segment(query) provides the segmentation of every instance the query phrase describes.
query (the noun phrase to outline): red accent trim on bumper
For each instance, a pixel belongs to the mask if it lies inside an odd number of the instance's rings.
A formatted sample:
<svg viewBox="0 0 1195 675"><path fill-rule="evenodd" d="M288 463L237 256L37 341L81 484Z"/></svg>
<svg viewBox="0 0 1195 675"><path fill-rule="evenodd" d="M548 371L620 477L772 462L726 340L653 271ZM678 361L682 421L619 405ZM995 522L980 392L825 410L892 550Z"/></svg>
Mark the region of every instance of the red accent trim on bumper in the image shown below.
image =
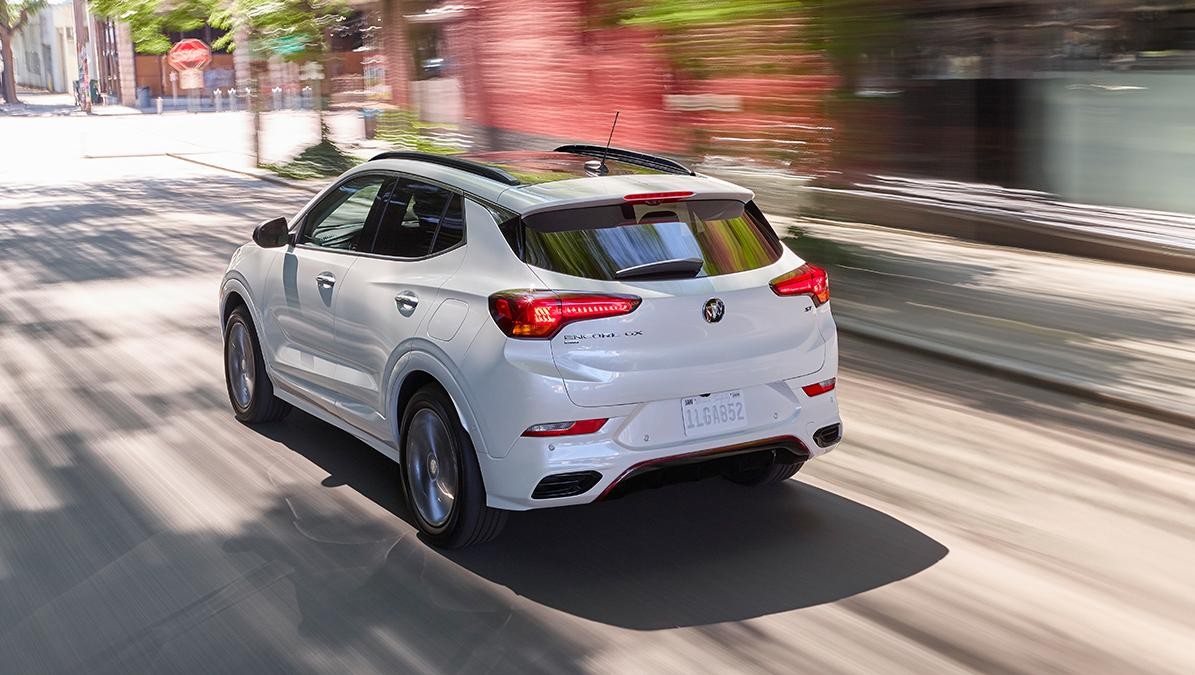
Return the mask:
<svg viewBox="0 0 1195 675"><path fill-rule="evenodd" d="M601 492L594 501L601 501L622 481L630 476L639 472L645 467L693 458L716 456L754 448L764 449L783 444L794 444L803 451L806 455L810 455L808 448L799 438L789 435L748 442L687 453L659 457L638 462L625 470Z"/></svg>

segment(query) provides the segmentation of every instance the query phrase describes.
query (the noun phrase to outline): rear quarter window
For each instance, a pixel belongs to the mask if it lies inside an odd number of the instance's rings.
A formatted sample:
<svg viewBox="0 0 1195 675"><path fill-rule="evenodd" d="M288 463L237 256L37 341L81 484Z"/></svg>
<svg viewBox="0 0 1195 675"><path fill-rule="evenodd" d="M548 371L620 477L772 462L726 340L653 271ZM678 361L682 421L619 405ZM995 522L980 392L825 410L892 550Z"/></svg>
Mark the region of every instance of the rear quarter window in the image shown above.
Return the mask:
<svg viewBox="0 0 1195 675"><path fill-rule="evenodd" d="M674 203L612 205L542 212L524 217L522 256L528 264L564 274L600 280L613 280L620 270L676 259L696 259L703 262L697 277L717 276L758 269L778 261L783 249L781 242L754 204L727 200L700 200Z"/></svg>

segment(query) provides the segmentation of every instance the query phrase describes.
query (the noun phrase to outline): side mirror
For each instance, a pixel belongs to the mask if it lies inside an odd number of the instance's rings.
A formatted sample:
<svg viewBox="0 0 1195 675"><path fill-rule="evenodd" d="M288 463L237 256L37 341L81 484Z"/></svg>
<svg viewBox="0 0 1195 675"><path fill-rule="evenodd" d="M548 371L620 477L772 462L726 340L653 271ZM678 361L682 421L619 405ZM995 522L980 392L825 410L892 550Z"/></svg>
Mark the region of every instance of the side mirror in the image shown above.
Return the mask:
<svg viewBox="0 0 1195 675"><path fill-rule="evenodd" d="M290 236L285 218L280 217L262 222L254 229L252 238L257 245L266 248L280 247L288 244Z"/></svg>

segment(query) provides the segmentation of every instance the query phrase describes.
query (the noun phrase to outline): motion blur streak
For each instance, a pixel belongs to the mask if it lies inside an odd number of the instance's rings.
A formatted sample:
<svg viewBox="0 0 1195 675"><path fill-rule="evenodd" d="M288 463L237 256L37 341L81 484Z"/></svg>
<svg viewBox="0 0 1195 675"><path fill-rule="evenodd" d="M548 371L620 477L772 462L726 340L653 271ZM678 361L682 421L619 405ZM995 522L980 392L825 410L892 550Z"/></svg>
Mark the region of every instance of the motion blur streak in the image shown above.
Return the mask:
<svg viewBox="0 0 1195 675"><path fill-rule="evenodd" d="M394 466L350 437L303 415L255 430L230 422L221 375L218 328L210 302L223 262L256 221L298 208L307 194L166 157L80 160L69 132L84 130L115 143L110 119L0 120L0 131L29 162L4 169L0 221L7 284L0 292L0 458L4 465L0 521L0 650L12 672L209 672L220 670L486 672L768 671L869 672L1190 672L1195 665L1187 645L1195 612L1190 431L847 337L838 389L848 430L843 448L777 490L753 493L718 481L641 494L586 509L524 514L495 545L444 556L417 540L399 500ZM851 282L835 286L834 303L863 303ZM129 144L151 142L145 125ZM154 142L171 143L167 125ZM103 190L86 182L104 174Z"/></svg>
<svg viewBox="0 0 1195 675"><path fill-rule="evenodd" d="M1195 673L1195 241L1195 135L1195 3L1190 0L516 0L433 1L93 0L72 3L0 0L0 35L23 14L30 19L5 45L0 111L0 672L20 673L245 672L364 672ZM291 215L330 177L386 149L455 153L552 148L563 142L603 143L619 110L613 145L664 154L753 190L772 224L803 259L828 271L842 352L836 395L845 418L843 445L777 488L751 492L721 480L643 493L589 507L515 515L498 543L444 554L416 538L393 463L335 429L297 412L283 423L252 429L233 422L222 378L215 286L232 252L262 219ZM194 90L160 56L183 36L206 40L214 51Z"/></svg>

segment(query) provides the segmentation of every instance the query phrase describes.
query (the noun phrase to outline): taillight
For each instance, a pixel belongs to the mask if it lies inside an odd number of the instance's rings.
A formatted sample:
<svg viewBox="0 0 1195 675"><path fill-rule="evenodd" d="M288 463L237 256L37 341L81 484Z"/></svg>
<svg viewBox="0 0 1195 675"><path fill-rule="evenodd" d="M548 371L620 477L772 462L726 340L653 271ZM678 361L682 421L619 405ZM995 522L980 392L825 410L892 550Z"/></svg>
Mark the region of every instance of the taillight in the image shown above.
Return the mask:
<svg viewBox="0 0 1195 675"><path fill-rule="evenodd" d="M677 202L691 197L695 194L690 191L677 191L673 192L664 192L632 194L624 196L624 201L630 203L642 203L653 204Z"/></svg>
<svg viewBox="0 0 1195 675"><path fill-rule="evenodd" d="M774 279L770 282L773 292L780 296L788 296L807 295L812 298L815 306L819 306L829 301L830 295L828 277L824 269L810 264L805 264L795 270Z"/></svg>
<svg viewBox="0 0 1195 675"><path fill-rule="evenodd" d="M802 389L806 395L811 397L820 395L826 393L835 389L836 385L836 378L832 378L824 381L809 385L803 386Z"/></svg>
<svg viewBox="0 0 1195 675"><path fill-rule="evenodd" d="M534 425L525 430L522 435L526 437L552 437L591 434L600 430L608 420L608 418L541 424Z"/></svg>
<svg viewBox="0 0 1195 675"><path fill-rule="evenodd" d="M578 321L624 315L634 311L642 301L639 297L627 295L574 293L558 293L550 291L524 291L513 290L496 293L489 298L490 312L499 328L509 337L532 339L551 339L566 325Z"/></svg>

